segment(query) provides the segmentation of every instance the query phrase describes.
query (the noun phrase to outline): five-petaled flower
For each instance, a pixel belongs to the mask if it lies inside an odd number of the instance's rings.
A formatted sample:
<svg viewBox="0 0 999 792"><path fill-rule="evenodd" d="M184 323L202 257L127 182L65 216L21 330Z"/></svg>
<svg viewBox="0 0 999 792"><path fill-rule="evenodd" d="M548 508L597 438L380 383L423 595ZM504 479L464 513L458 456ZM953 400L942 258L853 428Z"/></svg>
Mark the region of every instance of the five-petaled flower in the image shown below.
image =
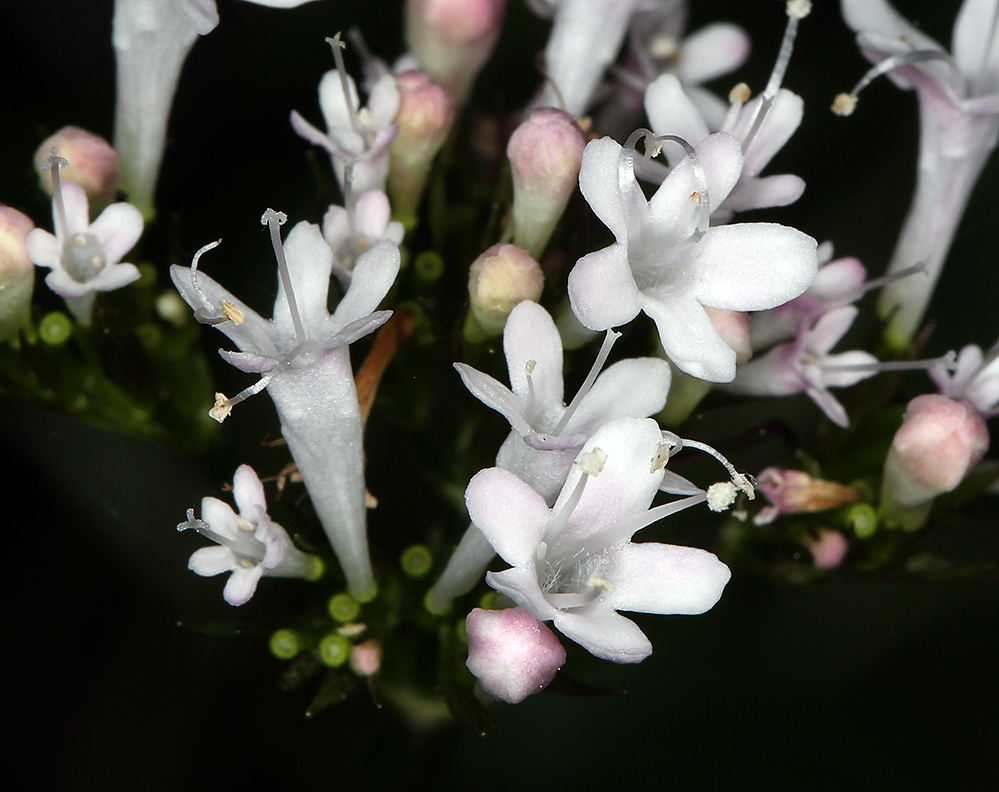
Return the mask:
<svg viewBox="0 0 999 792"><path fill-rule="evenodd" d="M246 603L254 594L259 581L262 576L312 578L321 574L322 566L318 558L302 552L295 547L284 528L270 519L262 484L254 470L247 465L242 465L235 472L232 489L238 513L223 501L210 497L202 498L201 519L195 518L193 508L187 511L187 520L176 527L180 530L194 529L218 545L197 550L190 557L188 568L202 576L212 576L227 572L232 573L224 588L223 596L230 605L238 606Z"/></svg>

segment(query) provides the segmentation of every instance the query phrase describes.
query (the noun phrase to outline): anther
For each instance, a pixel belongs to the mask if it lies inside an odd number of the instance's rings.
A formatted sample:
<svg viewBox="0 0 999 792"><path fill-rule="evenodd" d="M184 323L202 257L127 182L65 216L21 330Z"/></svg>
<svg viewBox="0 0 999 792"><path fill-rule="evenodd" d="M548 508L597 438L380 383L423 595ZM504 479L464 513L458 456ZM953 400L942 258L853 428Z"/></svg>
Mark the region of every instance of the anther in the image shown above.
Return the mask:
<svg viewBox="0 0 999 792"><path fill-rule="evenodd" d="M849 93L841 93L835 99L832 106L832 110L836 115L846 116L851 114L855 108L858 100L859 93L876 78L895 69L913 65L920 62L931 60L941 61L952 69L960 82L965 83L964 76L952 58L946 52L935 50L918 50L893 56L885 59L868 70Z"/></svg>

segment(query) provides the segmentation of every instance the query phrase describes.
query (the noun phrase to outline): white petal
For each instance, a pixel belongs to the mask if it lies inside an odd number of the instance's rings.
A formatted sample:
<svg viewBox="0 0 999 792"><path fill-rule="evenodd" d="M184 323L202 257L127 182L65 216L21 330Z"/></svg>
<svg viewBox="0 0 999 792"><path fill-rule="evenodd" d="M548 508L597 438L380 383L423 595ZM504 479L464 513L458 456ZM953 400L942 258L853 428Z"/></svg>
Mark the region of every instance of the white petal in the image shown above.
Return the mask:
<svg viewBox="0 0 999 792"><path fill-rule="evenodd" d="M348 291L338 305L333 316L333 326L339 328L363 318L375 311L394 283L400 267L400 255L398 247L390 241L382 240L359 257L356 262Z"/></svg>
<svg viewBox="0 0 999 792"><path fill-rule="evenodd" d="M200 35L205 35L213 30L219 24L219 17L215 0L174 0L175 4L180 12Z"/></svg>
<svg viewBox="0 0 999 792"><path fill-rule="evenodd" d="M514 567L533 566L538 546L550 521L551 512L541 496L511 472L497 468L491 468L479 472L471 479L465 493L466 503L472 521L500 556Z"/></svg>
<svg viewBox="0 0 999 792"><path fill-rule="evenodd" d="M781 174L760 178L746 178L733 190L725 203L725 207L735 212L742 212L756 209L791 205L800 198L806 187L804 180L795 175Z"/></svg>
<svg viewBox="0 0 999 792"><path fill-rule="evenodd" d="M662 614L700 614L710 609L719 599L731 575L729 568L714 555L701 549L654 543L629 543L607 552L603 559L607 565L599 567L599 573L613 584L613 589L602 598L615 610L620 610Z"/></svg>
<svg viewBox="0 0 999 792"><path fill-rule="evenodd" d="M563 407L563 352L561 339L554 322L548 312L534 301L524 301L515 306L509 316L503 333L503 343L512 390L524 399L528 393L528 364L533 361L530 380L537 402L543 406L542 412ZM543 427L534 427L540 431Z"/></svg>
<svg viewBox="0 0 999 792"><path fill-rule="evenodd" d="M896 41L904 41L911 50L943 49L938 43L915 27L896 11L887 0L841 0L841 9L845 22L857 33L876 33Z"/></svg>
<svg viewBox="0 0 999 792"><path fill-rule="evenodd" d="M213 576L235 569L237 564L235 556L228 548L220 546L199 548L189 558L188 568L200 576Z"/></svg>
<svg viewBox="0 0 999 792"><path fill-rule="evenodd" d="M377 80L371 90L368 100L367 106L371 114L373 128L380 130L392 124L398 112L400 104L400 97L394 74L386 73Z"/></svg>
<svg viewBox="0 0 999 792"><path fill-rule="evenodd" d="M119 202L112 204L106 208L90 227L90 232L94 235L101 246L108 264L117 264L131 250L142 235L144 224L141 212L131 204Z"/></svg>
<svg viewBox="0 0 999 792"><path fill-rule="evenodd" d="M786 89L781 89L777 94L772 105L745 153L745 171L753 176L759 174L788 141L800 125L803 115L803 101L801 97ZM741 141L745 136L734 134ZM751 115L755 124L755 113Z"/></svg>
<svg viewBox="0 0 999 792"><path fill-rule="evenodd" d="M808 333L807 346L810 351L817 355L825 355L836 345L849 329L859 313L859 309L850 305L829 311L822 315Z"/></svg>
<svg viewBox="0 0 999 792"><path fill-rule="evenodd" d="M95 277L86 282L86 286L91 290L106 292L115 290L134 282L140 278L141 274L135 266L129 263L107 266L100 271Z"/></svg>
<svg viewBox="0 0 999 792"><path fill-rule="evenodd" d="M703 307L692 297L682 296L672 299L646 295L643 299L643 310L655 321L665 353L680 369L691 376L713 382L729 382L736 376L736 352L723 341Z"/></svg>
<svg viewBox="0 0 999 792"><path fill-rule="evenodd" d="M391 209L387 195L381 191L370 191L361 195L357 200L355 206L355 220L357 233L361 236L374 240L379 240L384 236L391 217ZM331 207L331 213L334 208L341 207Z"/></svg>
<svg viewBox="0 0 999 792"><path fill-rule="evenodd" d="M307 222L300 222L291 229L283 243L285 256L294 294L294 299L306 333L312 340L319 340L329 334L327 320L329 315L327 304L329 283L333 260L333 254L318 226ZM279 275L277 295L274 305L273 316L274 329L281 339L294 339L291 344L305 340L298 337L292 318L284 282Z"/></svg>
<svg viewBox="0 0 999 792"><path fill-rule="evenodd" d="M665 73L654 80L646 89L644 103L652 130L658 135L677 135L684 138L692 145L696 145L708 137L710 132L700 113L686 95L679 80L674 74ZM677 146L666 145L664 151L670 163L675 164L684 156Z"/></svg>
<svg viewBox="0 0 999 792"><path fill-rule="evenodd" d="M243 464L236 470L233 480L233 495L239 511L242 516L256 520L257 516L257 509L266 514L267 506L263 485L254 470L248 465Z"/></svg>
<svg viewBox="0 0 999 792"><path fill-rule="evenodd" d="M693 83L706 82L729 73L740 67L749 55L750 41L748 34L741 28L731 23L713 23L690 34L683 40L678 70L682 81Z"/></svg>
<svg viewBox="0 0 999 792"><path fill-rule="evenodd" d="M600 473L588 477L581 496L561 534L550 539L552 557L568 557L585 544L600 549L619 540L615 537L605 539L619 523L648 509L662 481L662 469L655 469L653 462L662 441L661 431L655 420L640 418L620 418L600 428L584 445L580 455L599 449L606 454L606 460ZM574 465L553 510L557 514L572 495L582 475L581 467Z"/></svg>
<svg viewBox="0 0 999 792"><path fill-rule="evenodd" d="M596 607L580 612L557 611L553 624L565 635L582 646L597 657L619 663L639 663L652 653L651 643L634 622L618 614L609 608Z"/></svg>
<svg viewBox="0 0 999 792"><path fill-rule="evenodd" d="M196 311L201 310L221 314L220 302L224 300L235 306L243 314L243 322L238 325L229 320L214 326L235 343L241 351L252 353L267 357L280 357L275 342L275 334L271 322L264 319L255 311L199 270L197 274L197 283L208 302L206 306L194 284L192 268L173 265L170 270L171 278L183 298Z"/></svg>
<svg viewBox="0 0 999 792"><path fill-rule="evenodd" d="M62 268L55 268L49 272L45 279L46 285L55 293L65 298L77 298L92 293L93 290L89 283L80 283L76 281Z"/></svg>
<svg viewBox="0 0 999 792"><path fill-rule="evenodd" d="M764 310L781 304L802 294L812 282L817 270L816 241L794 228L768 223L746 223L710 228L698 244L697 259L697 282L693 295L704 305L731 310L746 311Z"/></svg>
<svg viewBox="0 0 999 792"><path fill-rule="evenodd" d="M878 359L869 353L861 351L851 351L825 357L822 363L823 367L823 381L827 387L848 387L877 374L875 369L847 371L836 371L833 367L840 366L844 367L865 366L871 366L879 363Z"/></svg>
<svg viewBox="0 0 999 792"><path fill-rule="evenodd" d="M263 573L263 567L259 564L249 569L237 567L230 576L223 590L223 597L230 605L237 606L244 604L252 598L258 583Z"/></svg>
<svg viewBox="0 0 999 792"><path fill-rule="evenodd" d="M519 567L512 568L496 573L488 571L485 578L488 585L508 597L518 606L523 608L542 621L552 620L559 612L545 598L538 583L536 571L533 566L529 568Z"/></svg>
<svg viewBox="0 0 999 792"><path fill-rule="evenodd" d="M506 418L514 431L523 437L533 431L525 416L525 401L492 377L462 363L453 364L466 387L472 395L488 407L498 412Z"/></svg>
<svg viewBox="0 0 999 792"><path fill-rule="evenodd" d="M604 249L588 254L577 261L568 278L568 290L572 310L582 325L592 330L604 330L630 322L641 311L641 295L634 280L625 244L616 243Z"/></svg>
<svg viewBox="0 0 999 792"><path fill-rule="evenodd" d="M212 530L221 535L233 539L240 538L242 529L238 528L238 517L230 505L221 500L210 496L202 499L201 508L201 518L204 522L208 523Z"/></svg>
<svg viewBox="0 0 999 792"><path fill-rule="evenodd" d="M351 129L351 107L355 109L360 107L358 94L354 81L350 76L346 76L346 83L350 94L349 105L344 92L343 82L338 71L334 69L325 73L321 79L319 86L319 96L320 106L328 132L332 138L337 128Z"/></svg>
<svg viewBox="0 0 999 792"><path fill-rule="evenodd" d="M627 240L630 228L639 228L647 212L647 203L631 168L630 159L622 156L623 150L620 144L608 137L589 142L584 150L579 177L580 190L597 217L610 229L619 243Z"/></svg>
<svg viewBox="0 0 999 792"><path fill-rule="evenodd" d="M604 424L620 417L644 417L656 414L663 408L669 388L671 376L668 362L657 358L639 358L619 361L600 374L590 391L586 394L566 427L565 432L590 435Z"/></svg>
<svg viewBox="0 0 999 792"><path fill-rule="evenodd" d="M999 77L999 43L997 34L999 26L999 2L995 0L965 0L956 18L953 32L952 49L955 61L976 88L976 93L994 92L997 87L996 82Z"/></svg>
<svg viewBox="0 0 999 792"><path fill-rule="evenodd" d="M66 214L69 236L88 231L90 224L86 194L82 187L74 182L62 182L62 192L65 214ZM54 226L58 232L58 225ZM53 201L53 212L55 206Z"/></svg>
<svg viewBox="0 0 999 792"><path fill-rule="evenodd" d="M44 229L34 228L27 235L25 246L28 257L35 265L53 269L61 269L61 260L62 246L55 236Z"/></svg>

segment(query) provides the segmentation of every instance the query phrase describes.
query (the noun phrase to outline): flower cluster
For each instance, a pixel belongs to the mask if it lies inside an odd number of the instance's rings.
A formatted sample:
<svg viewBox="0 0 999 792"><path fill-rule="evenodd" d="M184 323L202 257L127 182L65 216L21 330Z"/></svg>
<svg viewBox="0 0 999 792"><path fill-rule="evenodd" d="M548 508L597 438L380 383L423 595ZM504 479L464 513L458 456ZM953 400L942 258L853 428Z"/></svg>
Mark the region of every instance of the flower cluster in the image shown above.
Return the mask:
<svg viewBox="0 0 999 792"><path fill-rule="evenodd" d="M317 89L318 109L281 107L278 116L303 159L325 151L293 222L281 211L262 212L278 274L258 285L275 298L268 318L253 308L252 280L210 242L168 271L174 290L159 288L155 246L136 248L156 210L156 188L172 99L188 50L220 22L214 0L116 0L112 30L119 75L113 146L92 133L69 126L41 144L35 165L52 202L53 234L7 206L0 209L0 339L16 351L42 343L50 356L25 353L11 369L42 399L68 381L80 386L64 408L99 396L116 405L91 416L165 440L177 435L170 415L186 415L188 427L263 437L280 431L281 464L264 477L240 463L231 482L236 509L209 495L179 524L215 542L192 553L188 567L202 577L230 572L222 597L231 605L246 605L263 577L299 578L303 597L270 640L274 654L376 688L382 674L399 674L384 689L411 703L393 630L426 631L440 646L440 687L457 713L486 696L515 704L548 686L583 653L620 664L640 663L654 652L650 639L626 614L694 615L714 608L744 557L776 543L785 558L811 557L807 575L827 574L857 558L859 569L877 568L906 552L901 541L865 542L927 527L959 486L970 495L993 484L987 421L999 413L999 344L921 359L927 335L916 337L971 191L999 136L999 2L966 0L956 18L952 54L903 19L885 0L842 0L843 15L874 67L835 108L851 111L866 84L882 73L919 96L921 135L916 195L886 274L869 280L866 266L773 213L802 199L806 181L780 163L806 117L805 101L789 87L795 39L808 28L809 1L785 3L784 37L762 90L738 82L723 98L704 85L740 67L749 53L749 36L733 23L717 23L687 34L685 0L527 0L533 12L552 19L542 72L508 113L485 113L475 85L505 26L505 0L407 0L405 53L371 52L358 31L329 37L333 68L302 78ZM230 343L218 353L246 382L231 398L212 387L197 345L197 323L210 325ZM686 518L725 538L718 552L658 541ZM40 309L33 301L35 264L72 316ZM272 426L254 431L245 401L265 390L273 403ZM878 289L883 343L864 337L865 294ZM747 445L773 457L755 477L735 466ZM274 481L271 506L290 532L270 518L264 486ZM252 0L291 10L307 0ZM364 79L347 73L356 53ZM275 501L301 483L301 497ZM130 391L121 370L143 381Z"/></svg>

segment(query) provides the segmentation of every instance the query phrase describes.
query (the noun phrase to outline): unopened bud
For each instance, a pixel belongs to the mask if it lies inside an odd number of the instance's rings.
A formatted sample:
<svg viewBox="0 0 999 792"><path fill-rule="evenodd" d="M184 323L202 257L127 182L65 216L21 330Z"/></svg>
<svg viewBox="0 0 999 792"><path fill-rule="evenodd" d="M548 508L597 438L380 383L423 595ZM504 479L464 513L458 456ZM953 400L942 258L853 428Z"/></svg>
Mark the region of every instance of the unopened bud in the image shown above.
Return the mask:
<svg viewBox="0 0 999 792"><path fill-rule="evenodd" d="M818 531L818 537L814 539L810 538L805 542L813 558L813 563L816 569L829 570L837 568L842 562L849 550L849 543L845 536L838 531L823 528Z"/></svg>
<svg viewBox="0 0 999 792"><path fill-rule="evenodd" d="M501 29L506 0L408 0L406 18L406 38L409 49L432 79L444 86L460 105L464 102L478 73L493 51Z"/></svg>
<svg viewBox="0 0 999 792"><path fill-rule="evenodd" d="M889 520L908 530L916 530L924 524L935 496L954 490L984 455L989 445L988 429L978 411L967 401L953 399L937 394L918 396L910 402L901 427L895 434L885 464L882 488L881 513Z"/></svg>
<svg viewBox="0 0 999 792"><path fill-rule="evenodd" d="M862 496L858 489L832 481L816 478L800 470L771 467L761 472L757 478L757 486L771 505L762 509L753 521L758 525L767 524L783 514L814 513L857 502Z"/></svg>
<svg viewBox="0 0 999 792"><path fill-rule="evenodd" d="M35 225L26 215L8 206L0 205L0 341L16 338L20 330L30 325L30 306L34 283L34 265L26 253L26 238Z"/></svg>
<svg viewBox="0 0 999 792"><path fill-rule="evenodd" d="M507 147L513 177L514 195L513 211L514 243L526 249L535 257L540 256L577 183L586 137L573 117L561 110L543 106L534 110L512 135Z"/></svg>
<svg viewBox="0 0 999 792"><path fill-rule="evenodd" d="M540 692L551 682L566 659L565 650L548 627L523 608L516 607L500 610L474 609L468 616L465 623L469 649L466 665L479 682L484 691L495 698L511 703L518 703L533 693Z"/></svg>
<svg viewBox="0 0 999 792"><path fill-rule="evenodd" d="M469 341L479 342L502 333L508 316L515 306L525 300L537 301L540 297L544 286L544 276L537 261L521 248L511 244L497 244L488 249L472 263L469 274L469 289L470 311L465 327L465 336Z"/></svg>
<svg viewBox="0 0 999 792"><path fill-rule="evenodd" d="M352 671L360 677L372 677L380 671L382 655L382 646L376 639L370 639L352 647L350 655L350 666Z"/></svg>
<svg viewBox="0 0 999 792"><path fill-rule="evenodd" d="M431 80L426 72L414 70L399 74L396 79L401 105L394 121L398 126L398 133L390 145L390 166L388 180L388 188L395 217L408 225L413 221L424 191L433 160L445 141L454 119L454 100L445 88Z"/></svg>
<svg viewBox="0 0 999 792"><path fill-rule="evenodd" d="M118 154L105 139L98 135L76 126L66 126L46 139L37 149L34 156L34 166L39 178L40 187L51 197L54 192L50 172L41 169L53 147L58 147L59 155L68 161L68 166L60 171L61 180L76 182L84 189L92 212L97 213L114 199L119 177Z"/></svg>

